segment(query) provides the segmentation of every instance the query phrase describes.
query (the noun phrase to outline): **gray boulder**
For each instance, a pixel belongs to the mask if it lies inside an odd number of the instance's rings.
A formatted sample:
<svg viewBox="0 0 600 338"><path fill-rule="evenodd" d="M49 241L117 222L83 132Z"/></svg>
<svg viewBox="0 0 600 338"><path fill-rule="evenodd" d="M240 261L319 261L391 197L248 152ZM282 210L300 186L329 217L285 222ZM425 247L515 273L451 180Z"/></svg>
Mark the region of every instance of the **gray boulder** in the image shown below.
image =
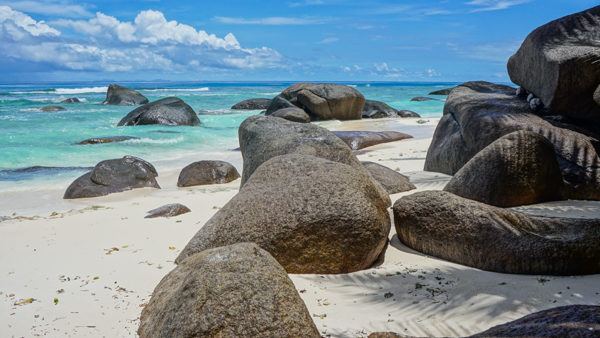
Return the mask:
<svg viewBox="0 0 600 338"><path fill-rule="evenodd" d="M231 107L231 109L236 110L264 110L268 108L271 102L271 99L261 98L254 98L245 100L242 101L237 103Z"/></svg>
<svg viewBox="0 0 600 338"><path fill-rule="evenodd" d="M184 337L321 337L306 307L285 271L272 256L252 243L241 243L204 251L188 258L162 279L155 289L150 300L142 311L138 333L141 338Z"/></svg>
<svg viewBox="0 0 600 338"><path fill-rule="evenodd" d="M563 337L596 338L600 336L600 306L586 305L567 305L537 312L507 323L496 326L481 333L471 336L472 338L519 337Z"/></svg>
<svg viewBox="0 0 600 338"><path fill-rule="evenodd" d="M398 110L397 112L398 116L405 118L420 118L421 116L417 113L413 111L409 110Z"/></svg>
<svg viewBox="0 0 600 338"><path fill-rule="evenodd" d="M366 100L362 113L362 118L382 118L397 117L398 115L397 110L385 103L380 101L370 100Z"/></svg>
<svg viewBox="0 0 600 338"><path fill-rule="evenodd" d="M274 98L271 101L269 105L266 110L266 115L270 115L279 110L287 108L298 108L298 107L280 95L279 95Z"/></svg>
<svg viewBox="0 0 600 338"><path fill-rule="evenodd" d="M454 175L474 156L487 146L499 138L514 131L525 130L535 132L546 137L553 145L565 182L562 194L563 198L572 199L600 199L600 159L598 153L600 142L597 136L585 128L563 118L555 119L548 117L543 118L531 113L527 101L516 96L514 88L485 82L469 82L455 88L447 99L443 116L438 124L426 157L425 170Z"/></svg>
<svg viewBox="0 0 600 338"><path fill-rule="evenodd" d="M207 249L248 241L254 242L267 251L290 273L346 273L365 269L373 265L387 244L390 222L387 209L389 197L380 195L380 189L366 171L357 169L349 165L303 154L293 154L275 157L262 164L236 195L202 227L182 251L175 262L180 263L190 256Z"/></svg>
<svg viewBox="0 0 600 338"><path fill-rule="evenodd" d="M444 191L426 191L407 196L397 200L393 207L395 226L400 240L408 246L423 253L453 262L485 270L504 273L547 275L576 275L600 273L600 219L555 218L531 216L507 209L499 208L463 198Z"/></svg>
<svg viewBox="0 0 600 338"><path fill-rule="evenodd" d="M294 106L293 108L284 108L276 111L268 116L279 117L285 119L289 121L301 123L309 123L311 120L309 115L303 110Z"/></svg>
<svg viewBox="0 0 600 338"><path fill-rule="evenodd" d="M437 101L437 99L426 97L415 97L410 100L410 101L417 102L436 101Z"/></svg>
<svg viewBox="0 0 600 338"><path fill-rule="evenodd" d="M116 84L112 84L108 86L106 98L103 104L112 105L136 105L147 104L149 101L145 96L138 92Z"/></svg>
<svg viewBox="0 0 600 338"><path fill-rule="evenodd" d="M511 57L508 63L508 69L511 80L539 98L546 108L555 113L579 119L591 120L595 122L600 122L600 105L594 101L594 93L600 83L600 68L596 65L600 57L600 5L587 10L555 20L536 29L527 37L516 54Z"/></svg>
<svg viewBox="0 0 600 338"><path fill-rule="evenodd" d="M167 217L165 218L174 217L183 214L191 212L189 208L184 205L177 203L173 204L170 204L151 210L147 212L148 215L144 218L150 218Z"/></svg>
<svg viewBox="0 0 600 338"><path fill-rule="evenodd" d="M123 141L139 139L138 137L126 136L110 136L108 137L103 137L91 138L78 142L77 144L81 145L102 144L108 143L123 142Z"/></svg>
<svg viewBox="0 0 600 338"><path fill-rule="evenodd" d="M145 125L158 124L163 125L196 126L200 124L200 120L192 108L179 98L173 97L167 97L141 106L132 111L119 122L117 126L128 126Z"/></svg>
<svg viewBox="0 0 600 338"><path fill-rule="evenodd" d="M160 188L156 180L158 174L153 166L149 163L139 158L131 156L126 156L120 159L113 159L100 162L89 172L76 179L67 189L64 195L64 199L70 199L96 197L138 188L149 187Z"/></svg>
<svg viewBox="0 0 600 338"><path fill-rule="evenodd" d="M65 103L69 104L74 103L81 103L81 101L76 97L72 97L74 98L68 98L61 101L61 103Z"/></svg>
<svg viewBox="0 0 600 338"><path fill-rule="evenodd" d="M365 102L365 98L360 92L353 88L348 86L333 84L321 84L299 83L284 90L279 96L284 99L297 106L303 109L310 115L313 120L328 120L332 119L347 120L361 119L363 109ZM275 112L271 108L266 112Z"/></svg>
<svg viewBox="0 0 600 338"><path fill-rule="evenodd" d="M417 188L410 182L409 178L389 168L379 164L372 162L362 162L363 165L375 180L378 181L389 194L395 194L412 190Z"/></svg>
<svg viewBox="0 0 600 338"><path fill-rule="evenodd" d="M412 138L412 136L404 133L392 131L383 131L379 132L369 131L334 131L334 134L341 139L353 150L358 150L379 144L392 142Z"/></svg>
<svg viewBox="0 0 600 338"><path fill-rule="evenodd" d="M48 105L50 106L45 106L39 109L42 111L45 112L54 112L67 110L63 107L54 105Z"/></svg>
<svg viewBox="0 0 600 338"><path fill-rule="evenodd" d="M559 200L563 182L562 175L556 157L553 145L543 136L537 133L529 131L518 131L506 135L495 141L477 154L458 171L446 186L444 190L466 198L501 207L510 207Z"/></svg>
<svg viewBox="0 0 600 338"><path fill-rule="evenodd" d="M179 176L177 186L180 187L185 187L202 185L221 184L228 183L239 178L240 176L238 172L234 166L227 162L221 161L206 160L195 162L183 168Z"/></svg>
<svg viewBox="0 0 600 338"><path fill-rule="evenodd" d="M448 96L450 93L454 88L445 88L447 89L443 89L430 92L428 95L446 96Z"/></svg>

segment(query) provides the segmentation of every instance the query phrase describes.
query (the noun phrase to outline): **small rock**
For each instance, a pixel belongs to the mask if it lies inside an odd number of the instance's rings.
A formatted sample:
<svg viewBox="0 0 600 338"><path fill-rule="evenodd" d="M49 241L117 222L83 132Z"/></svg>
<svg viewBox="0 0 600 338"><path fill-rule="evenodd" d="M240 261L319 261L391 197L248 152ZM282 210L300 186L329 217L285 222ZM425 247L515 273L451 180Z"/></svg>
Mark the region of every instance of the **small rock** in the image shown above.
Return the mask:
<svg viewBox="0 0 600 338"><path fill-rule="evenodd" d="M168 218L191 212L189 208L184 205L177 203L173 204L170 204L151 210L147 212L148 215L144 218L151 218L164 217Z"/></svg>

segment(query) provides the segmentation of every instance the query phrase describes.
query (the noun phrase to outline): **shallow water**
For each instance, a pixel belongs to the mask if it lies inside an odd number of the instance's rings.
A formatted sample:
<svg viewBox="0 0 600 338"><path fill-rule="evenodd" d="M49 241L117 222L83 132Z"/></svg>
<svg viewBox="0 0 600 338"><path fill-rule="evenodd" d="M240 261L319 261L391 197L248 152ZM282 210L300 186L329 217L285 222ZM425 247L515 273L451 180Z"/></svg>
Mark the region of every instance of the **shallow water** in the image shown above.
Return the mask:
<svg viewBox="0 0 600 338"><path fill-rule="evenodd" d="M105 83L48 84L34 85L0 85L0 181L9 182L49 179L78 174L84 170L72 167L90 167L102 160L127 155L139 156L149 161L164 161L180 159L190 154L207 153L230 150L237 147L237 129L242 120L260 111L235 111L228 109L235 103L248 98L259 97L272 98L292 83L125 83L126 86L138 90L152 101L169 96L177 96L187 102L200 115L201 127L146 126L116 127L118 121L135 107L128 106L113 106L101 105L107 89ZM425 95L434 90L455 85L448 83L348 83L362 92L366 98L383 101L398 109L414 110L424 117L441 117L445 96L436 96L437 101L411 102L412 97ZM140 138L117 143L90 145L76 145L81 141L88 138L120 135ZM56 112L43 112L39 109L46 105L61 105L67 110ZM64 104L59 102L70 97L78 97L84 103ZM15 170L34 166L53 167L34 170ZM62 171L60 167L70 167Z"/></svg>

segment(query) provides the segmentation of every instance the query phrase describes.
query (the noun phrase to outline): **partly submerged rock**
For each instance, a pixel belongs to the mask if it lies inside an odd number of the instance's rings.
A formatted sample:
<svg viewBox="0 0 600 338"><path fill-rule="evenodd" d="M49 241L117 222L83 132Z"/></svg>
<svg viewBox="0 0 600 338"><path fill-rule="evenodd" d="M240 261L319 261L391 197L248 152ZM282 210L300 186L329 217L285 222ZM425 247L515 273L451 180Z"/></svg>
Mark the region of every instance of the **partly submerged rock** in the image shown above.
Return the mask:
<svg viewBox="0 0 600 338"><path fill-rule="evenodd" d="M160 188L156 180L158 175L155 168L149 163L139 158L131 156L126 156L120 159L115 159L103 161L99 163L89 172L76 179L67 189L64 195L65 199L85 198L102 196L118 192L139 188L147 187Z"/></svg>
<svg viewBox="0 0 600 338"><path fill-rule="evenodd" d="M76 143L80 145L101 144L119 142L121 142L131 140L139 139L139 137L125 136L110 136L108 137L104 137L90 138Z"/></svg>
<svg viewBox="0 0 600 338"><path fill-rule="evenodd" d="M61 101L61 103L65 103L69 104L74 103L81 103L81 101L76 97L72 97L74 98L68 98Z"/></svg>
<svg viewBox="0 0 600 338"><path fill-rule="evenodd" d="M244 100L235 104L231 107L231 109L236 110L264 110L268 108L271 102L271 99L261 98L254 98L250 99Z"/></svg>
<svg viewBox="0 0 600 338"><path fill-rule="evenodd" d="M228 162L211 160L201 161L195 162L182 169L178 179L177 186L182 187L196 186L200 185L221 184L228 183L241 177L235 167Z"/></svg>
<svg viewBox="0 0 600 338"><path fill-rule="evenodd" d="M392 131L377 131L379 132L371 131L334 131L334 134L341 139L353 150L358 150L379 144L397 141L405 139L412 138L412 136L404 133Z"/></svg>
<svg viewBox="0 0 600 338"><path fill-rule="evenodd" d="M563 179L555 154L553 145L543 136L537 133L529 131L516 131L498 139L478 153L458 171L446 186L444 190L469 199L500 207L512 207L521 205L532 204L561 199Z"/></svg>
<svg viewBox="0 0 600 338"><path fill-rule="evenodd" d="M198 116L190 106L180 99L175 97L167 97L141 106L132 111L119 122L117 126L131 126L157 124L165 125L196 126L200 124Z"/></svg>
<svg viewBox="0 0 600 338"><path fill-rule="evenodd" d="M139 105L148 103L149 101L146 97L138 92L116 84L112 84L108 86L106 98L103 104L112 105Z"/></svg>
<svg viewBox="0 0 600 338"><path fill-rule="evenodd" d="M239 192L200 229L177 258L178 263L193 255L206 249L248 241L254 242L273 255L289 273L347 273L368 268L375 262L387 244L390 222L387 208L389 201L388 195L383 196L367 172L345 164L302 154L292 154L275 157L262 164L254 173Z"/></svg>
<svg viewBox="0 0 600 338"><path fill-rule="evenodd" d="M286 272L271 255L252 243L241 243L204 251L188 258L161 280L141 314L138 335L142 338L187 337L321 337L307 309Z"/></svg>
<svg viewBox="0 0 600 338"><path fill-rule="evenodd" d="M528 315L516 320L503 324L494 327L481 333L471 336L472 338L519 337L565 337L596 338L600 336L600 306L588 305L569 305L541 311Z"/></svg>
<svg viewBox="0 0 600 338"><path fill-rule="evenodd" d="M409 178L389 168L374 162L362 162L363 165L375 180L379 182L389 194L395 194L412 190L417 188L410 182Z"/></svg>
<svg viewBox="0 0 600 338"><path fill-rule="evenodd" d="M311 120L309 115L303 110L294 106L293 108L285 108L278 110L274 112L268 116L279 117L285 119L289 121L301 123L309 123Z"/></svg>
<svg viewBox="0 0 600 338"><path fill-rule="evenodd" d="M415 97L410 100L410 101L417 102L435 101L437 101L438 100L433 98L427 97Z"/></svg>
<svg viewBox="0 0 600 338"><path fill-rule="evenodd" d="M189 208L184 205L177 203L173 204L170 204L151 210L147 212L148 215L144 218L170 217L174 217L183 214L191 212Z"/></svg>
<svg viewBox="0 0 600 338"><path fill-rule="evenodd" d="M395 226L399 239L408 246L420 252L453 262L485 270L504 273L554 275L576 275L600 273L600 219L555 218L531 216L515 211L495 207L460 197L444 191L427 191L414 194L398 199L393 207Z"/></svg>
<svg viewBox="0 0 600 338"><path fill-rule="evenodd" d="M41 111L46 112L54 112L67 110L63 107L54 105L48 105L50 106L45 106L40 108Z"/></svg>
<svg viewBox="0 0 600 338"><path fill-rule="evenodd" d="M564 17L546 24L533 31L525 40L518 51L510 59L508 63L508 70L512 82L520 85L541 100L546 108L554 113L572 117L578 119L592 120L595 124L600 122L600 105L594 101L594 93L600 83L600 68L597 64L600 60L600 5L585 11Z"/></svg>
<svg viewBox="0 0 600 338"><path fill-rule="evenodd" d="M446 96L448 96L450 93L454 88L445 88L447 89L443 89L430 92L428 95Z"/></svg>
<svg viewBox="0 0 600 338"><path fill-rule="evenodd" d="M364 96L356 89L348 86L333 84L322 84L298 83L284 90L279 96L294 105L303 109L310 115L313 120L328 120L332 119L347 120L361 119L363 109L365 102ZM275 103L281 108L285 108L280 100ZM274 112L273 108L270 107L266 113Z"/></svg>

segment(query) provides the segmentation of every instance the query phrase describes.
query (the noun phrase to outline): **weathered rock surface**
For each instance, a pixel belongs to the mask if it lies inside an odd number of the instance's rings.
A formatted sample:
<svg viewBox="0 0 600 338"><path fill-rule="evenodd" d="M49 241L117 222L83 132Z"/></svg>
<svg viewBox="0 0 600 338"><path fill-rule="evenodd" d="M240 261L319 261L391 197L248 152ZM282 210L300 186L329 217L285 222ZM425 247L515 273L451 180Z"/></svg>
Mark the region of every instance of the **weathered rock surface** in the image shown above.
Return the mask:
<svg viewBox="0 0 600 338"><path fill-rule="evenodd" d="M405 118L420 118L421 116L417 113L413 111L409 110L398 110L397 112L398 116Z"/></svg>
<svg viewBox="0 0 600 338"><path fill-rule="evenodd" d="M285 271L272 256L252 243L242 243L234 245L207 250L193 256L183 262L160 281L148 303L142 311L138 333L141 338L183 337L321 337L305 305Z"/></svg>
<svg viewBox="0 0 600 338"><path fill-rule="evenodd" d="M237 103L231 107L231 109L238 110L264 110L268 108L271 102L271 99L261 98L254 98L245 100L242 101Z"/></svg>
<svg viewBox="0 0 600 338"><path fill-rule="evenodd" d="M293 108L284 108L276 111L268 116L279 117L285 119L289 121L301 123L309 123L311 120L310 116L303 110L294 106Z"/></svg>
<svg viewBox="0 0 600 338"><path fill-rule="evenodd" d="M112 105L138 105L147 104L149 101L145 96L138 92L116 84L112 84L108 86L106 98L103 104Z"/></svg>
<svg viewBox="0 0 600 338"><path fill-rule="evenodd" d="M392 142L410 138L413 137L404 133L392 131L383 131L379 132L369 131L334 131L334 134L341 139L353 150L358 150L379 144Z"/></svg>
<svg viewBox="0 0 600 338"><path fill-rule="evenodd" d="M179 176L177 186L182 187L196 186L200 185L221 184L228 183L241 177L234 166L227 162L210 160L201 161L195 162L183 168Z"/></svg>
<svg viewBox="0 0 600 338"><path fill-rule="evenodd" d="M553 145L543 136L537 133L529 131L518 131L503 136L485 148L465 164L454 176L446 186L444 190L463 197L499 207L512 207L522 205L539 203L561 199L561 194L563 179L555 154Z"/></svg>
<svg viewBox="0 0 600 338"><path fill-rule="evenodd" d="M455 88L447 99L444 109L444 114L437 127L426 158L425 170L453 175L481 150L499 138L514 131L529 130L545 136L553 145L565 181L563 198L574 199L600 199L600 160L599 155L600 143L598 136L564 118L553 119L549 117L543 118L531 113L527 101L516 97L514 88L485 82L469 82Z"/></svg>
<svg viewBox="0 0 600 338"><path fill-rule="evenodd" d="M433 98L427 97L415 97L411 99L411 101L416 102L422 102L430 101L434 101L438 100Z"/></svg>
<svg viewBox="0 0 600 338"><path fill-rule="evenodd" d="M139 137L125 136L110 136L108 137L103 137L91 138L78 142L79 146L80 145L101 144L119 142L123 142L123 141L139 139Z"/></svg>
<svg viewBox="0 0 600 338"><path fill-rule="evenodd" d="M39 109L42 111L45 112L54 112L67 110L63 107L54 105L48 105L50 106L45 106Z"/></svg>
<svg viewBox="0 0 600 338"><path fill-rule="evenodd" d="M269 106L266 111L266 115L270 115L279 110L287 108L298 108L297 106L292 103L282 96L280 95L279 95L272 99L272 100Z"/></svg>
<svg viewBox="0 0 600 338"><path fill-rule="evenodd" d="M558 19L542 26L533 31L525 40L519 50L510 59L508 63L508 70L512 82L520 85L540 99L546 108L555 113L579 119L591 120L595 122L600 122L600 105L594 101L593 95L600 82L600 67L596 64L600 58L600 5L588 10Z"/></svg>
<svg viewBox="0 0 600 338"><path fill-rule="evenodd" d="M397 117L398 115L397 110L385 103L380 101L370 100L366 100L362 113L362 118L380 118Z"/></svg>
<svg viewBox="0 0 600 338"><path fill-rule="evenodd" d="M170 204L151 210L147 212L148 215L144 218L172 217L191 212L189 208L184 205L177 203L173 204Z"/></svg>
<svg viewBox="0 0 600 338"><path fill-rule="evenodd" d="M348 86L333 84L321 84L299 83L284 90L274 101L267 111L268 114L282 108L286 108L287 103L283 99L307 112L313 120L328 120L332 119L345 120L361 119L363 109L365 102L365 98L360 92L353 88ZM276 105L278 109L274 109Z"/></svg>
<svg viewBox="0 0 600 338"><path fill-rule="evenodd" d="M457 263L485 270L504 273L555 275L572 275L595 274L600 272L600 219L550 218L531 216L507 209L498 208L460 197L444 191L425 191L398 199L393 207L395 226L400 240L408 246L423 253Z"/></svg>
<svg viewBox="0 0 600 338"><path fill-rule="evenodd" d="M76 97L72 97L74 98L68 98L61 101L61 103L68 103L66 104L75 103L81 103L81 101Z"/></svg>
<svg viewBox="0 0 600 338"><path fill-rule="evenodd" d="M430 92L429 95L446 96L448 96L452 90L453 88L445 88L447 89L443 89Z"/></svg>
<svg viewBox="0 0 600 338"><path fill-rule="evenodd" d="M537 312L516 320L500 325L494 327L481 333L471 336L472 338L495 337L569 337L594 338L600 336L600 306L584 305L568 305Z"/></svg>
<svg viewBox="0 0 600 338"><path fill-rule="evenodd" d="M362 162L363 165L375 180L379 182L389 194L395 194L412 190L417 188L410 182L409 178L389 168L379 164L372 162Z"/></svg>
<svg viewBox="0 0 600 338"><path fill-rule="evenodd" d="M383 197L372 179L366 172L345 164L302 154L293 154L275 157L261 165L238 193L203 226L183 250L175 262L181 262L189 256L207 249L247 241L254 242L273 255L288 273L345 273L369 268L377 259L386 245L390 224L387 208L389 201L387 196Z"/></svg>
<svg viewBox="0 0 600 338"><path fill-rule="evenodd" d="M148 125L152 124L190 126L196 126L200 124L200 120L192 108L179 98L173 97L167 97L141 106L132 111L119 122L117 126L125 126Z"/></svg>
<svg viewBox="0 0 600 338"><path fill-rule="evenodd" d="M67 189L64 195L65 199L85 198L102 196L118 192L139 188L147 187L160 188L156 180L158 175L155 168L149 163L141 159L131 156L126 156L120 159L113 159L100 162L89 172L76 179Z"/></svg>

